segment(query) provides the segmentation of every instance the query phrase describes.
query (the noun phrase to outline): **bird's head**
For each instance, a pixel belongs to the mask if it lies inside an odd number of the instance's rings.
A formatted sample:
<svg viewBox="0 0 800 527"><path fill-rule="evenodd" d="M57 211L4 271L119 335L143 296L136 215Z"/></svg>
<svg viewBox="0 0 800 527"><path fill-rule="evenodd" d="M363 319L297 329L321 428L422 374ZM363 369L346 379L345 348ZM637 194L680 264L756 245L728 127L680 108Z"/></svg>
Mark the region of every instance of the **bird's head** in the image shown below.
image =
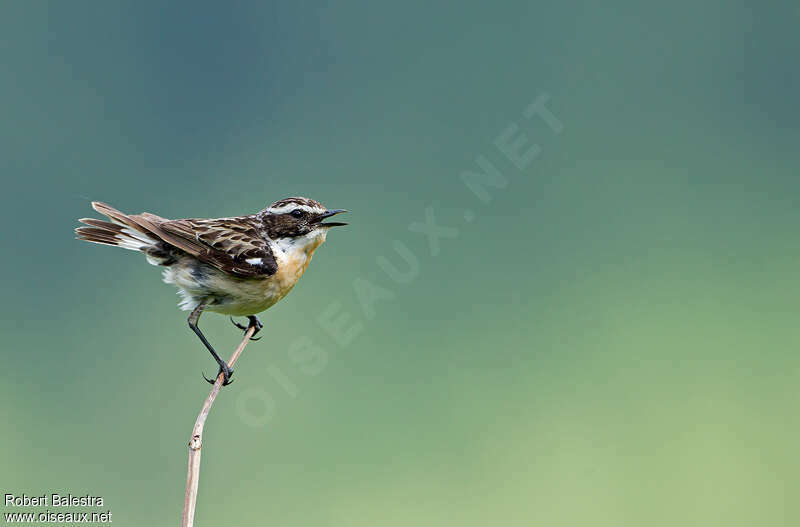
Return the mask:
<svg viewBox="0 0 800 527"><path fill-rule="evenodd" d="M320 203L312 199L301 197L290 197L274 202L260 213L268 237L277 242L281 240L298 248L304 248L311 251L324 242L329 228L346 225L348 223L324 221L328 218L347 211L342 209L334 209L330 210Z"/></svg>

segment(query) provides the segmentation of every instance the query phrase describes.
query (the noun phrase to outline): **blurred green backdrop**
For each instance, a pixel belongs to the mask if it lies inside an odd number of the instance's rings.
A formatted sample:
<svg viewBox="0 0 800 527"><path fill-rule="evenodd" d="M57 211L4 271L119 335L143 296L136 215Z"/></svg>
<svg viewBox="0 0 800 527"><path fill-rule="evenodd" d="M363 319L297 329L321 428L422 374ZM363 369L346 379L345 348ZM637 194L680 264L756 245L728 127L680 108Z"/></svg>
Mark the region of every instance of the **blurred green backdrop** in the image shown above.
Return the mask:
<svg viewBox="0 0 800 527"><path fill-rule="evenodd" d="M208 387L199 374L214 372L212 360L187 327L173 290L138 254L74 241L76 218L91 215L89 200L104 200L127 212L149 211L169 217L211 217L250 213L283 196L305 195L352 211L350 227L333 232L294 292L263 316L266 338L247 349L207 423L197 525L333 526L484 525L710 526L798 525L798 467L798 319L800 79L797 2L671 2L661 5L619 2L386 3L354 2L3 2L0 6L0 67L3 265L0 490L103 495L117 525L177 525L182 502L188 433ZM509 180L488 205L478 200L459 179L480 154L493 161ZM528 169L516 170L492 145L497 135L515 122L542 151ZM416 255L420 272L406 285L392 281L377 262L381 256L402 268L395 239ZM350 344L339 345L318 321L333 303L360 330ZM433 256L426 237L408 229L423 219L430 206L439 224L459 230ZM200 324L226 357L240 335L221 315L205 315ZM524 107L544 92L565 130L556 135L540 120L521 117ZM286 350L302 337L325 349L325 361L303 369ZM354 291L355 280L366 280L392 294L365 313Z"/></svg>

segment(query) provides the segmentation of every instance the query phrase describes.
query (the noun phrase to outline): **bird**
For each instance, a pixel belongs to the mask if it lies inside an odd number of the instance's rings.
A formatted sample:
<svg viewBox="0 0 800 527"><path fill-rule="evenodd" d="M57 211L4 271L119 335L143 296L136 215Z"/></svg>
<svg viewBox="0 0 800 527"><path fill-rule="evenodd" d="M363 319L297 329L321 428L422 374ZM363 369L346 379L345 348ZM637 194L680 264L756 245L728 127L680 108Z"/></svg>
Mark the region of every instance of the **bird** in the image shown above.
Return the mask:
<svg viewBox="0 0 800 527"><path fill-rule="evenodd" d="M251 338L264 327L256 315L271 307L288 294L306 270L316 249L325 241L330 228L348 224L324 220L348 211L343 209L328 209L319 202L305 197L289 197L274 202L257 213L243 216L208 219L167 219L150 213L126 214L103 202L91 202L93 209L108 219L82 218L77 220L85 225L75 229L76 239L142 252L150 264L163 267L163 281L176 286L181 297L179 308L190 313L187 320L190 327L220 366L216 378L222 373L224 386L230 385L233 370L218 354L198 326L200 315L206 311L229 315L233 324L243 331L255 328ZM233 316L246 316L249 322L248 327L236 322ZM206 378L211 384L215 380Z"/></svg>

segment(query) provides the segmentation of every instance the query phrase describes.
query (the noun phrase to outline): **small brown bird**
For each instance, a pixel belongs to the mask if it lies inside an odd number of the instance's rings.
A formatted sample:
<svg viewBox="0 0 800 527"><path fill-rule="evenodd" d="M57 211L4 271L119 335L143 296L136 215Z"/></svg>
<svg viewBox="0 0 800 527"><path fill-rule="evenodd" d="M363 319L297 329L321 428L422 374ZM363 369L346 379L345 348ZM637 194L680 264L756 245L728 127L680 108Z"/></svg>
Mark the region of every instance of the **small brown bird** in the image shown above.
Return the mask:
<svg viewBox="0 0 800 527"><path fill-rule="evenodd" d="M149 263L165 267L163 278L165 282L176 285L183 299L178 306L191 313L188 318L189 325L214 357L224 378L224 385L229 384L233 371L219 356L200 330L197 324L202 311L209 311L236 316L248 316L248 328L232 321L242 331L254 326L257 333L263 326L255 315L274 305L290 291L305 271L315 250L324 242L330 227L348 224L322 221L345 211L341 209L328 210L317 201L301 197L291 197L277 201L256 214L218 219L183 219L171 220L149 213L127 215L104 203L93 202L92 207L112 221L84 218L78 221L90 226L76 228L78 239L144 252Z"/></svg>

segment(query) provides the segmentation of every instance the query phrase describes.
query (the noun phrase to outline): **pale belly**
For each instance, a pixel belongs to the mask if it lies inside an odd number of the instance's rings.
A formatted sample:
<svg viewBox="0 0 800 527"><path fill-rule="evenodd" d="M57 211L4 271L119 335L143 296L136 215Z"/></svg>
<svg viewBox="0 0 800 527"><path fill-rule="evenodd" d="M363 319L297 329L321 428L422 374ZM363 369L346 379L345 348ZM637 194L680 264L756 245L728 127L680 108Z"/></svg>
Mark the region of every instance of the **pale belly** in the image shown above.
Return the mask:
<svg viewBox="0 0 800 527"><path fill-rule="evenodd" d="M235 316L253 315L268 309L288 294L303 274L311 260L311 254L299 253L294 255L276 254L278 270L274 275L264 278L241 278L233 277L190 257L175 264L164 272L164 281L178 286L184 299L179 306L185 310L191 310L204 300L209 302L205 310Z"/></svg>

